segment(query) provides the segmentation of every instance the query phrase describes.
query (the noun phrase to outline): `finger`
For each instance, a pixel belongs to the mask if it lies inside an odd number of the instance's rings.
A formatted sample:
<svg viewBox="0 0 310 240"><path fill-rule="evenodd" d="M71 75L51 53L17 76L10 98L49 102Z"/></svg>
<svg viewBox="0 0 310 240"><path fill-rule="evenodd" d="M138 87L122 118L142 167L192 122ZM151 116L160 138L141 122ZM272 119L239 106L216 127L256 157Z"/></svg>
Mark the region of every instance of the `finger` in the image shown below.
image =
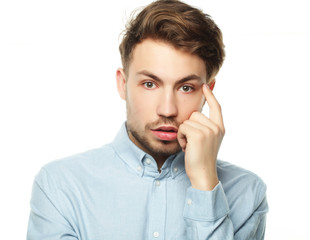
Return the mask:
<svg viewBox="0 0 310 240"><path fill-rule="evenodd" d="M216 124L211 120L203 114L199 112L193 112L190 117L188 123L192 122L196 122L200 125L197 125L197 128L207 127L211 129L212 130L216 133L220 130L222 130L221 127Z"/></svg>
<svg viewBox="0 0 310 240"><path fill-rule="evenodd" d="M183 124L182 123L179 127L177 134L177 139L179 143L180 147L181 145L182 151L186 152L185 151L187 142L186 135L184 131L184 126L182 127Z"/></svg>
<svg viewBox="0 0 310 240"><path fill-rule="evenodd" d="M219 139L220 140L223 138L224 134L225 133L221 131L220 127L211 122L211 127L201 124L201 123L189 120L188 119L185 123L190 126L197 131L194 133L196 134L190 135L201 141L203 140L207 140L214 139L211 137L215 137L215 139Z"/></svg>
<svg viewBox="0 0 310 240"><path fill-rule="evenodd" d="M181 136L177 138L180 146L181 146L183 152L184 151L185 153L187 141L185 136Z"/></svg>
<svg viewBox="0 0 310 240"><path fill-rule="evenodd" d="M189 142L191 138L197 139L197 136L203 136L206 134L204 133L213 132L213 130L207 126L203 125L200 123L193 121L189 120L185 120L182 125L180 125L178 133L178 137L181 139L186 139L186 142ZM218 130L218 127L217 128Z"/></svg>
<svg viewBox="0 0 310 240"><path fill-rule="evenodd" d="M177 134L177 138L180 145L183 151L185 151L186 146L188 139L191 135L190 133L192 133L199 130L190 125L185 122L179 126L179 128Z"/></svg>
<svg viewBox="0 0 310 240"><path fill-rule="evenodd" d="M209 118L216 124L223 129L224 129L224 126L222 114L221 107L217 100L216 99L213 93L205 83L203 87L203 92L209 107Z"/></svg>

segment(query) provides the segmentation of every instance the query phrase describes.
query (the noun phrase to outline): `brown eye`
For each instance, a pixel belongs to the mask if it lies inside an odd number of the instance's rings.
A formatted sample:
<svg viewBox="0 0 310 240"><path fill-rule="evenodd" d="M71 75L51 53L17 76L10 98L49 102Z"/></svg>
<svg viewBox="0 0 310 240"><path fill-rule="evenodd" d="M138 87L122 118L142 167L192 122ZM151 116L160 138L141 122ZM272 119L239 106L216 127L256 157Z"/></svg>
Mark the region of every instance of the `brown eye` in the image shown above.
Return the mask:
<svg viewBox="0 0 310 240"><path fill-rule="evenodd" d="M185 85L181 87L180 90L187 93L188 92L194 91L193 90L193 88L191 86Z"/></svg>
<svg viewBox="0 0 310 240"><path fill-rule="evenodd" d="M152 82L144 82L143 84L146 88L151 89L155 88L157 86Z"/></svg>

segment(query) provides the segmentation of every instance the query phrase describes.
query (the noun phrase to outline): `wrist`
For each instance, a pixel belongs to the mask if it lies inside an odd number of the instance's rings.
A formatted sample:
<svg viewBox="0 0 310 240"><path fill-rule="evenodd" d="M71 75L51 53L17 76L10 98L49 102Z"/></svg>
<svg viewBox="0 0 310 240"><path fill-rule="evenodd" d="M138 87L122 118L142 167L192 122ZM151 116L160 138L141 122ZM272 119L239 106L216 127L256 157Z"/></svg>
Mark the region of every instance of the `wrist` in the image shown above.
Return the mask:
<svg viewBox="0 0 310 240"><path fill-rule="evenodd" d="M206 178L199 178L190 180L193 188L204 191L211 191L216 187L219 182L219 180L217 176L216 175L214 176L209 176Z"/></svg>

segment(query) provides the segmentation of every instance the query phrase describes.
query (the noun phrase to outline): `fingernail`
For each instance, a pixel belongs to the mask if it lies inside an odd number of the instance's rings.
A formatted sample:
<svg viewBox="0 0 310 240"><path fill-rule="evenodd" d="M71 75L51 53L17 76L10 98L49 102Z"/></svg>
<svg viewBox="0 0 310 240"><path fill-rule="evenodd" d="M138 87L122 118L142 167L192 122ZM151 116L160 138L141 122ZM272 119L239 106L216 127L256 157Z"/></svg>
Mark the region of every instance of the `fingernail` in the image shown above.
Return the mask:
<svg viewBox="0 0 310 240"><path fill-rule="evenodd" d="M208 85L209 84L204 84L204 87L208 89L210 89Z"/></svg>

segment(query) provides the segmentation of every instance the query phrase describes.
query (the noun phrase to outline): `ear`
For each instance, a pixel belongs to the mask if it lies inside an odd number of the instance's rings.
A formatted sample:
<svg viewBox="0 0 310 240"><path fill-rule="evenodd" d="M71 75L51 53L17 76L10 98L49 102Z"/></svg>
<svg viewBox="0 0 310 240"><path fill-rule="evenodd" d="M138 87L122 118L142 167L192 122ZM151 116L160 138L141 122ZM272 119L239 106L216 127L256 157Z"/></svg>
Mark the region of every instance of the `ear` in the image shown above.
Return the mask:
<svg viewBox="0 0 310 240"><path fill-rule="evenodd" d="M126 100L126 80L124 70L122 68L118 68L116 73L116 77L117 85L118 92L120 96L123 100Z"/></svg>
<svg viewBox="0 0 310 240"><path fill-rule="evenodd" d="M216 80L214 78L208 85L211 90L212 91L213 91L215 84Z"/></svg>

